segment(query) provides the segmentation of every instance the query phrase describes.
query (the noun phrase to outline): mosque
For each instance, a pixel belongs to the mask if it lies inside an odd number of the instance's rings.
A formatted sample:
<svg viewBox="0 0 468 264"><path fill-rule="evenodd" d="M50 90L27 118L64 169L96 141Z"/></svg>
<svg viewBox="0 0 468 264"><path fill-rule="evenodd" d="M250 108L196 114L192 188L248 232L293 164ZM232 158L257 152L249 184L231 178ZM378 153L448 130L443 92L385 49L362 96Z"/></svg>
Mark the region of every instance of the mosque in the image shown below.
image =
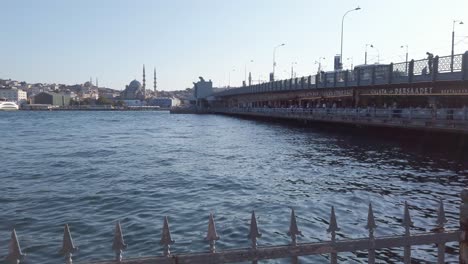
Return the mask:
<svg viewBox="0 0 468 264"><path fill-rule="evenodd" d="M149 96L147 93L146 86L145 66L143 64L143 84L141 84L138 80L134 80L129 83L130 84L126 86L125 90L121 92L120 97L123 100L138 100L142 101L146 100ZM156 73L156 69L154 72L154 92L153 96L156 96L157 92Z"/></svg>

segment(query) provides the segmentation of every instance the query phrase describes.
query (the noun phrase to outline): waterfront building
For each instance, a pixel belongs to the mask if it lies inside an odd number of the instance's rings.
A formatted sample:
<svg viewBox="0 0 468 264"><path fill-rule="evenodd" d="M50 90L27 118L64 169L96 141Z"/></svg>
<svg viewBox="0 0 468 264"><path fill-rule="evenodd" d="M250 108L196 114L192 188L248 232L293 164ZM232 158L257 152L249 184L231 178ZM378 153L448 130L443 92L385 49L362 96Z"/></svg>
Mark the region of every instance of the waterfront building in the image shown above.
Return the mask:
<svg viewBox="0 0 468 264"><path fill-rule="evenodd" d="M50 105L57 106L66 106L70 105L70 96L68 95L50 92L42 92L33 97L32 102L34 104Z"/></svg>
<svg viewBox="0 0 468 264"><path fill-rule="evenodd" d="M18 104L22 104L27 102L27 92L23 91L14 87L12 88L6 88L0 89L0 98L4 98L8 101L14 102Z"/></svg>
<svg viewBox="0 0 468 264"><path fill-rule="evenodd" d="M149 104L152 106L158 106L162 108L166 108L175 107L180 105L180 100L176 98L164 97L157 97L159 98L154 98L149 101Z"/></svg>
<svg viewBox="0 0 468 264"><path fill-rule="evenodd" d="M213 85L211 80L207 81L205 81L203 77L199 77L200 80L198 82L194 83L193 94L195 98L197 107L204 107L208 106L208 104L207 100L213 93Z"/></svg>
<svg viewBox="0 0 468 264"><path fill-rule="evenodd" d="M124 101L125 106L132 107L139 107L146 106L146 102L138 99L125 99L127 100L122 100L123 103Z"/></svg>

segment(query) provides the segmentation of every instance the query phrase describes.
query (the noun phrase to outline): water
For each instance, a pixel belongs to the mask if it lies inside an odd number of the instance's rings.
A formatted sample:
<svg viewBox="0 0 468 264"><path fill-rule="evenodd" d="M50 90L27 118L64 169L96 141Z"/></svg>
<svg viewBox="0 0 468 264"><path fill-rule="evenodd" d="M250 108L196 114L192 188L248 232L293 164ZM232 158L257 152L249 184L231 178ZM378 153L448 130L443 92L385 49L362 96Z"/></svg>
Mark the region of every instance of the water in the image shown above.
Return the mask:
<svg viewBox="0 0 468 264"><path fill-rule="evenodd" d="M401 219L404 200L409 201L415 227L411 232L425 232L434 227L438 199L444 199L450 227L456 229L460 192L467 184L468 167L464 157L451 155L452 151L421 150L420 146L405 146L400 142L294 126L213 115L172 115L162 112L0 112L0 184L0 259L5 257L11 229L16 228L23 250L27 254L26 263L61 263L63 258L59 255L64 224L69 223L76 245L81 249L73 259L78 262L113 258L111 246L115 221L121 221L128 249L124 256L133 257L161 254L159 240L164 215L169 217L172 234L176 242L172 248L173 253L205 251L209 248L205 238L209 213L213 211L220 239L217 244L218 250L250 246L247 237L251 210L255 210L261 232L260 245L287 244L290 207L296 210L299 228L305 235L298 240L311 242L330 239L326 232L331 205L335 205L339 227L338 239L366 237L367 204L372 201L378 227L376 235L402 234ZM413 252L415 263L435 262L434 246L427 245ZM379 251L378 260L393 264L401 261L401 249ZM365 263L365 252L340 254L340 260L349 263ZM328 255L300 258L306 263L327 263ZM447 259L456 263L456 244L450 244ZM288 263L284 259L267 263Z"/></svg>

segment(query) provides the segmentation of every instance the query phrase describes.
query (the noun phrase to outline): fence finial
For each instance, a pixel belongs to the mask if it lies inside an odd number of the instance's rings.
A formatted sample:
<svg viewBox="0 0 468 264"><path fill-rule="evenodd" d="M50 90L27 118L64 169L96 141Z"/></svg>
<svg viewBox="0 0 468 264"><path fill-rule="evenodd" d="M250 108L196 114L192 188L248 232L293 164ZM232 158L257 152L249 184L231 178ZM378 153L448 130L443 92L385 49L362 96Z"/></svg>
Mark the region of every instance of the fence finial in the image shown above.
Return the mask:
<svg viewBox="0 0 468 264"><path fill-rule="evenodd" d="M66 264L72 264L72 254L78 249L74 245L70 231L68 224L65 224L64 231L62 249L60 250L60 254L65 255L66 260Z"/></svg>
<svg viewBox="0 0 468 264"><path fill-rule="evenodd" d="M124 241L120 221L117 221L115 228L114 238L113 241L112 248L113 250L116 254L116 260L117 262L121 262L122 261L122 257L123 249L124 251L127 247L127 246Z"/></svg>
<svg viewBox="0 0 468 264"><path fill-rule="evenodd" d="M171 245L176 241L172 240L172 239L169 227L168 218L169 217L165 216L163 226L162 233L161 237L160 244L164 246L164 253L163 251L164 256L170 256L170 245Z"/></svg>
<svg viewBox="0 0 468 264"><path fill-rule="evenodd" d="M257 238L261 238L261 234L259 232L257 223L256 216L254 211L252 211L250 226L250 231L248 237L249 238L251 239L252 243L252 248L255 249L257 248Z"/></svg>
<svg viewBox="0 0 468 264"><path fill-rule="evenodd" d="M338 226L335 213L334 206L332 206L331 210L331 214L330 218L329 227L327 230L327 232L332 233L332 234L341 230L338 227Z"/></svg>
<svg viewBox="0 0 468 264"><path fill-rule="evenodd" d="M215 223L214 220L213 213L210 213L209 220L207 236L206 236L205 240L208 240L210 243L210 251L211 253L215 253L215 241L220 239L216 231Z"/></svg>
<svg viewBox="0 0 468 264"><path fill-rule="evenodd" d="M9 243L9 252L7 257L6 258L7 262L11 263L16 264L20 263L20 261L24 256L20 247L16 232L14 228L11 234L11 239Z"/></svg>
<svg viewBox="0 0 468 264"><path fill-rule="evenodd" d="M405 229L409 230L409 229L413 224L413 222L411 220L409 209L408 203L405 200L404 215L404 216L402 224L405 228Z"/></svg>
<svg viewBox="0 0 468 264"><path fill-rule="evenodd" d="M439 206L437 214L437 229L443 230L445 225L446 222L447 224L447 220L445 214L444 205L442 199L439 202Z"/></svg>
<svg viewBox="0 0 468 264"><path fill-rule="evenodd" d="M291 217L289 230L287 234L291 237L292 241L292 245L295 246L297 245L297 237L298 235L302 235L302 233L298 228L296 218L295 211L293 208L291 211Z"/></svg>
<svg viewBox="0 0 468 264"><path fill-rule="evenodd" d="M367 229L370 231L372 231L377 227L375 221L372 205L373 204L369 203L368 216L366 228Z"/></svg>

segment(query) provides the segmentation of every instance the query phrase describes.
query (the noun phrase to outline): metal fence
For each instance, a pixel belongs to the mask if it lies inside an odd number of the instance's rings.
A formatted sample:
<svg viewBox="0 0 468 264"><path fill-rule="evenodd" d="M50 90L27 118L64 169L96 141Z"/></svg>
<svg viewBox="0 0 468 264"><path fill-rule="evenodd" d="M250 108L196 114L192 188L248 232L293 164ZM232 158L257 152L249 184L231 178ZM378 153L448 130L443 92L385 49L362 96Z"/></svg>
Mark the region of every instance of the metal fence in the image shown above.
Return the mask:
<svg viewBox="0 0 468 264"><path fill-rule="evenodd" d="M452 65L452 58L453 57L449 56L440 57L438 61L438 71L439 73L452 72L456 72L461 71L462 67L463 56L461 55L454 55L453 60L453 68Z"/></svg>
<svg viewBox="0 0 468 264"><path fill-rule="evenodd" d="M258 246L258 239L262 237L255 212L251 213L250 231L246 236L246 241L250 240L250 248L216 251L216 243L220 238L217 233L213 213L208 216L208 230L205 239L209 245L209 252L181 254L171 254L171 246L175 243L171 236L168 217L164 218L160 243L163 247L163 251L160 256L156 256L133 259L123 259L123 252L127 247L120 222L116 223L112 249L115 253L115 260L93 262L97 264L123 263L128 264L143 264L224 263L249 262L256 263L261 260L285 258L290 258L292 263L299 263L300 256L329 254L330 264L338 263L338 253L343 252L367 251L368 263L376 263L376 249L403 247L403 253L402 262L411 264L411 246L436 244L437 249L437 263L445 263L445 244L451 242L459 242L459 259L462 264L468 264L468 188L461 192L462 203L460 207L460 230L446 230L445 225L447 221L442 200L438 206L434 229L427 233L411 234L412 223L408 202L404 204L402 223L404 230L402 235L379 237L375 237L374 233L377 227L372 207L369 203L367 222L364 227L368 230L367 238L340 240L336 238L339 227L334 207L332 207L327 231L330 235L330 240L316 243L299 242L298 239L302 234L297 223L294 208L291 212L289 230L287 234L291 239L290 245L270 246ZM65 256L65 264L72 264L72 256L77 250L71 235L69 226L65 224L62 247L59 252ZM24 254L21 249L16 231L12 230L7 259L9 263L21 263Z"/></svg>

